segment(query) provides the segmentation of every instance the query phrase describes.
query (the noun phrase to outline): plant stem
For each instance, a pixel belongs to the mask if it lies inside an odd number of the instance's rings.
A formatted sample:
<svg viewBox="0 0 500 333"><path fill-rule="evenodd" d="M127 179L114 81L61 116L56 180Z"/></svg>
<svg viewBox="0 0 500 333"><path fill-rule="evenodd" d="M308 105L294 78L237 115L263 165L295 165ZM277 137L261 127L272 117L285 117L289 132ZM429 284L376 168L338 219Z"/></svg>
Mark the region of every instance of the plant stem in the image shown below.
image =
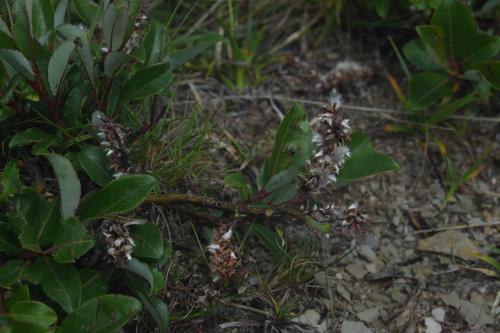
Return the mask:
<svg viewBox="0 0 500 333"><path fill-rule="evenodd" d="M161 194L159 195L151 195L146 198L145 203L151 203L159 205L180 205L184 204L219 210L236 217L243 215L264 218L278 218L301 219L305 216L300 210L272 207L263 208L257 207L251 207L247 205L235 205L215 200L216 199L200 196L196 196L185 194Z"/></svg>

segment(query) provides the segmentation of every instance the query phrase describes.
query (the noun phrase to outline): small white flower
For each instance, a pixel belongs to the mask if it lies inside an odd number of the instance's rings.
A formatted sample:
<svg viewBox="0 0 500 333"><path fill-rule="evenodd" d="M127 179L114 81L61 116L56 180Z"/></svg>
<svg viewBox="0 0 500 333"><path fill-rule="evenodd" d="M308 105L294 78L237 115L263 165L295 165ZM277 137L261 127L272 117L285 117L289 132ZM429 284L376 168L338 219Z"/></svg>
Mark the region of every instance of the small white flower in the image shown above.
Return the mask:
<svg viewBox="0 0 500 333"><path fill-rule="evenodd" d="M230 254L231 258L237 260L238 259L236 255L235 256L234 252L231 251Z"/></svg>
<svg viewBox="0 0 500 333"><path fill-rule="evenodd" d="M352 203L348 208L348 210L352 210L357 208L358 207L358 203L356 202Z"/></svg>
<svg viewBox="0 0 500 333"><path fill-rule="evenodd" d="M115 152L113 151L115 150L111 149L107 152L106 156L108 157L110 156Z"/></svg>
<svg viewBox="0 0 500 333"><path fill-rule="evenodd" d="M342 96L334 89L331 90L329 97L329 103L337 110L341 107L342 103Z"/></svg>
<svg viewBox="0 0 500 333"><path fill-rule="evenodd" d="M219 249L220 251L220 246L217 244L210 244L207 248L209 252L213 254L217 252Z"/></svg>
<svg viewBox="0 0 500 333"><path fill-rule="evenodd" d="M232 236L232 228L230 228L229 231L226 232L222 237L223 240L225 241L229 240Z"/></svg>
<svg viewBox="0 0 500 333"><path fill-rule="evenodd" d="M117 172L119 173L114 173L113 176L114 178L118 178L123 176L127 174L123 172Z"/></svg>
<svg viewBox="0 0 500 333"><path fill-rule="evenodd" d="M108 53L109 52L109 48L105 47L102 47L101 50L103 53Z"/></svg>
<svg viewBox="0 0 500 333"><path fill-rule="evenodd" d="M341 121L341 125L345 128L350 129L349 120L350 119L345 119Z"/></svg>

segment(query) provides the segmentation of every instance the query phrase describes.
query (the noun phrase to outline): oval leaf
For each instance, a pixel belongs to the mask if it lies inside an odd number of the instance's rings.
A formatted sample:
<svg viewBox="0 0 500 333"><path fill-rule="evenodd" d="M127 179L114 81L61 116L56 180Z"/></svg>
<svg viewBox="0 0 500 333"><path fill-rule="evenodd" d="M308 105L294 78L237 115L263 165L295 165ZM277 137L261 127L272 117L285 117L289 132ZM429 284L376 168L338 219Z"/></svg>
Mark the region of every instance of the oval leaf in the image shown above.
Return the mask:
<svg viewBox="0 0 500 333"><path fill-rule="evenodd" d="M410 80L409 85L410 103L414 109L424 109L437 101L441 98L451 96L453 91L453 84L447 74L441 73L433 73L430 72L426 73L419 73L413 76Z"/></svg>
<svg viewBox="0 0 500 333"><path fill-rule="evenodd" d="M49 61L48 68L48 79L50 88L53 95L55 96L60 86L65 72L69 62L70 57L74 49L75 45L73 41L65 41L58 47L52 56Z"/></svg>
<svg viewBox="0 0 500 333"><path fill-rule="evenodd" d="M62 324L60 331L62 333L86 332L103 333L114 332L128 322L130 318L142 310L142 305L137 299L126 296L109 294L94 298L81 305L78 309L65 318Z"/></svg>
<svg viewBox="0 0 500 333"><path fill-rule="evenodd" d="M56 175L58 181L61 199L61 207L62 217L65 219L73 217L80 201L81 187L78 177L70 161L61 155L55 154L43 154L48 159L52 166Z"/></svg>
<svg viewBox="0 0 500 333"><path fill-rule="evenodd" d="M148 223L144 224L132 225L129 227L130 233L136 245L133 252L134 256L139 257L149 258L156 259L161 259L164 253L163 242L160 231L157 225Z"/></svg>
<svg viewBox="0 0 500 333"><path fill-rule="evenodd" d="M155 178L147 175L132 175L121 177L112 181L101 190L91 193L83 202L80 209L80 216L82 220L99 217L111 213L116 213L128 211L139 206L148 194L149 194L156 184Z"/></svg>
<svg viewBox="0 0 500 333"><path fill-rule="evenodd" d="M46 305L40 302L32 301L24 301L15 304L10 310L9 317L13 320L18 322L35 324L44 327L48 327L56 322L57 318L57 315L55 311Z"/></svg>
<svg viewBox="0 0 500 333"><path fill-rule="evenodd" d="M111 170L108 167L108 159L106 158L106 154L102 148L97 147L93 146L89 146L81 151L78 155L78 160L80 164L85 171L91 179L101 186L105 186L107 184L113 179Z"/></svg>
<svg viewBox="0 0 500 333"><path fill-rule="evenodd" d="M58 263L68 263L73 262L78 258L84 254L94 246L95 242L90 236L85 228L79 221L74 218L70 218L62 222L55 238L54 246L55 250L53 254L54 261Z"/></svg>
<svg viewBox="0 0 500 333"><path fill-rule="evenodd" d="M73 312L78 306L80 302L81 292L81 282L79 274L74 265L70 264L59 264L54 262L49 258L44 258L45 268L45 275L41 284L46 295L61 306L67 313Z"/></svg>

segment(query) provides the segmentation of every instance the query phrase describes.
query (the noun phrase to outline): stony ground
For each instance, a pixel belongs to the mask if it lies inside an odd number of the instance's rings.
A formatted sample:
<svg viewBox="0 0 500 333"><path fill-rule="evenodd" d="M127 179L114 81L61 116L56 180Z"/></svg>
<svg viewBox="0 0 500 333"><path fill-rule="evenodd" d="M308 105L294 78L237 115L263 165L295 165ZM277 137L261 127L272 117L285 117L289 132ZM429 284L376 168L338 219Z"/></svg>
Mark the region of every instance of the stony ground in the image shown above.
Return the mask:
<svg viewBox="0 0 500 333"><path fill-rule="evenodd" d="M216 121L215 140L219 143L217 164L246 168L251 175L256 173L255 167L268 152L274 131L291 100L301 99L310 116L317 114L330 89L337 88L346 99L345 116L350 118L352 126L365 132L371 137L377 149L389 155L398 162L401 168L400 172L381 175L336 190L327 195L344 202L359 202L360 208L370 216L370 222L361 233L351 237L320 238L320 249L314 257L321 267L300 291L302 313L297 320L314 328L308 331L351 333L378 332L498 332L500 315L500 283L493 268L478 260L473 254L484 248L485 244L499 245L500 197L499 122L468 122L466 130L458 134L443 128L434 129L432 133L446 142L457 169L462 173L490 148L490 152L476 178L459 189L457 194L447 205L443 205L447 190L444 165L438 151L421 135L408 135L384 130L388 124L399 124L407 118L403 115L385 110L401 110L384 74L386 65L369 58L350 59L329 49L307 56L289 56L287 61L269 69L269 79L259 86L237 94L230 92L215 80L196 75L187 80L185 95ZM381 110L361 110L350 107L358 105ZM223 319L213 321L220 326ZM242 150L235 149L234 140ZM282 97L265 98L269 95ZM317 60L320 54L324 61Z"/></svg>

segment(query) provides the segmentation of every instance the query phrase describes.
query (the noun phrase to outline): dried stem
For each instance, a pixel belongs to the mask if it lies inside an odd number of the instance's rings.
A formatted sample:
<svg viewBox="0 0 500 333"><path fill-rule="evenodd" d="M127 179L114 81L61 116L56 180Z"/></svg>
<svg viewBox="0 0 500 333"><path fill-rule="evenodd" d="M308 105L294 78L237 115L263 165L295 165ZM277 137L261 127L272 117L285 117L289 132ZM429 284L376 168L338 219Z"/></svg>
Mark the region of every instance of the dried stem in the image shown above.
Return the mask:
<svg viewBox="0 0 500 333"><path fill-rule="evenodd" d="M274 207L272 208L267 208L253 207L246 205L235 205L215 200L216 199L200 196L196 196L185 194L161 194L159 195L151 195L146 198L145 203L153 203L153 204L170 206L179 205L188 205L219 210L229 215L237 217L243 215L261 218L266 218L303 219L304 214L298 210Z"/></svg>

